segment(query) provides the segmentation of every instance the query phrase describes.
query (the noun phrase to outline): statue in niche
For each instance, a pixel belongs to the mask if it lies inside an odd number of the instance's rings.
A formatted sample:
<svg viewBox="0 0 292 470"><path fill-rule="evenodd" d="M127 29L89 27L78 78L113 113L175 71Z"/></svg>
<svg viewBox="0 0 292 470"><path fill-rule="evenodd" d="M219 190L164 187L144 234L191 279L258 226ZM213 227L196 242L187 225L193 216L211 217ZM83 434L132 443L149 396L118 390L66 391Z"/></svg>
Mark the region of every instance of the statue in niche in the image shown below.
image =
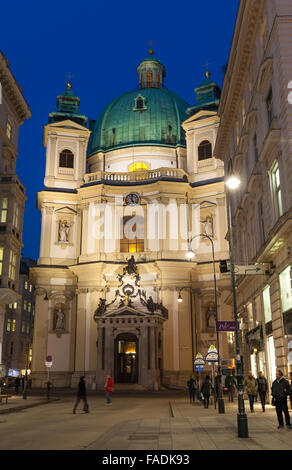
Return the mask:
<svg viewBox="0 0 292 470"><path fill-rule="evenodd" d="M207 328L208 328L212 329L216 327L216 315L215 308L213 303L209 303L208 308L206 312L206 320Z"/></svg>
<svg viewBox="0 0 292 470"><path fill-rule="evenodd" d="M56 331L65 330L65 314L61 307L57 307L59 308L55 309L55 329Z"/></svg>
<svg viewBox="0 0 292 470"><path fill-rule="evenodd" d="M70 242L69 241L69 230L70 228L66 220L64 221L60 221L59 230L59 242L66 243Z"/></svg>
<svg viewBox="0 0 292 470"><path fill-rule="evenodd" d="M213 220L212 216L207 216L205 220L202 221L203 227L203 234L204 234L212 238L213 238L214 234L213 225Z"/></svg>

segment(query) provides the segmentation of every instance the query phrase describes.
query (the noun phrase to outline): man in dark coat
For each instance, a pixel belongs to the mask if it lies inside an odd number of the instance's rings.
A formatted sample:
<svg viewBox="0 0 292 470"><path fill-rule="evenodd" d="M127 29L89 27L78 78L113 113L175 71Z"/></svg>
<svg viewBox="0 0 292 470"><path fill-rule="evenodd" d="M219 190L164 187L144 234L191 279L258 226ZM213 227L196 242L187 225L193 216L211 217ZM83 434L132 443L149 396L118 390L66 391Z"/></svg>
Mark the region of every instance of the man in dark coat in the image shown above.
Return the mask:
<svg viewBox="0 0 292 470"><path fill-rule="evenodd" d="M265 412L266 395L268 390L268 386L267 381L262 372L260 370L259 375L259 376L257 379L258 387L258 391L260 398L263 412Z"/></svg>
<svg viewBox="0 0 292 470"><path fill-rule="evenodd" d="M228 388L229 402L233 402L234 400L234 389L237 385L236 379L235 378L233 373L232 371L231 375L227 375L225 381L225 387Z"/></svg>
<svg viewBox="0 0 292 470"><path fill-rule="evenodd" d="M201 388L201 393L203 394L204 398L204 408L208 408L209 406L209 401L211 393L212 390L214 389L210 378L209 376L206 376Z"/></svg>
<svg viewBox="0 0 292 470"><path fill-rule="evenodd" d="M190 403L194 403L195 402L195 398L197 386L195 381L193 377L192 375L187 383L188 389L189 391Z"/></svg>
<svg viewBox="0 0 292 470"><path fill-rule="evenodd" d="M15 378L14 387L15 385L15 391L16 395L18 395L18 391L20 384L20 380L19 376Z"/></svg>
<svg viewBox="0 0 292 470"><path fill-rule="evenodd" d="M290 393L290 386L288 381L284 378L283 373L280 369L277 369L276 374L276 379L272 385L272 391L273 403L276 407L276 411L279 424L278 429L280 429L284 427L283 417L282 413L284 413L287 428L292 429L290 421L290 418L287 403L287 397Z"/></svg>
<svg viewBox="0 0 292 470"><path fill-rule="evenodd" d="M89 413L87 399L86 394L86 390L85 377L81 375L80 380L78 386L77 399L73 409L73 414L77 413L76 412L77 407L81 399L84 401L84 405L83 410L85 413Z"/></svg>

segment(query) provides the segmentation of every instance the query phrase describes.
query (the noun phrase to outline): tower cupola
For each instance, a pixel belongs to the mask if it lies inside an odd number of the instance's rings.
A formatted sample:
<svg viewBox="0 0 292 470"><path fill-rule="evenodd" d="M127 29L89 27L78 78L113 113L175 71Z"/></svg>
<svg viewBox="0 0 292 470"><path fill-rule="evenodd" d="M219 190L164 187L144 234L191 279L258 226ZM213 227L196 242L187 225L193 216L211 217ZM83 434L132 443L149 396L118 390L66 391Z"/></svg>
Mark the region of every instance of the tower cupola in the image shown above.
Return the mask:
<svg viewBox="0 0 292 470"><path fill-rule="evenodd" d="M137 71L139 78L139 89L148 88L163 88L163 81L166 74L164 65L156 58L153 56L154 52L150 47L149 53L149 57L146 57L140 64L137 69Z"/></svg>

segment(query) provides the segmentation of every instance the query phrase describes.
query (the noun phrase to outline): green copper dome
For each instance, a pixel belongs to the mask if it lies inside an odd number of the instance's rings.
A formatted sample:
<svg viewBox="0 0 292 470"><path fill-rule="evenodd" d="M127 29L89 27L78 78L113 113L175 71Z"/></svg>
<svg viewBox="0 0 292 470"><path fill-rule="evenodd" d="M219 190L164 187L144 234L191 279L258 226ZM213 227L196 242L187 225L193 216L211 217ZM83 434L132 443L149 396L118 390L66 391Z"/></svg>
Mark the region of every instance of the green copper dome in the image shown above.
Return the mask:
<svg viewBox="0 0 292 470"><path fill-rule="evenodd" d="M96 121L91 121L90 126L92 132L89 143L88 156L101 151L106 151L131 146L151 145L172 147L185 146L185 133L181 126L182 122L188 118L186 111L190 106L180 96L163 87L163 79L165 75L165 70L163 64L153 57L148 57L137 68L139 77L140 89L125 93L111 102L101 113Z"/></svg>

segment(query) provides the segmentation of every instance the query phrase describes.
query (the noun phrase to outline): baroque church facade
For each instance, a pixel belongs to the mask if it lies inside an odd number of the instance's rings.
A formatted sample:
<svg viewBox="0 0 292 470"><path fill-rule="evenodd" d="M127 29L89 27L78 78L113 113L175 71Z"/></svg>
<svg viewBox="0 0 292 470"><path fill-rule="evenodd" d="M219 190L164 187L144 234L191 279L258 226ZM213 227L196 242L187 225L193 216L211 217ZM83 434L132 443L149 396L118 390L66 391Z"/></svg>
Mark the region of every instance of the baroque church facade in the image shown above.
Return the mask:
<svg viewBox="0 0 292 470"><path fill-rule="evenodd" d="M214 249L217 282L218 320L232 320L231 306L223 305L229 294L230 280L219 273L219 260L229 259L224 182L224 165L213 154L219 122L217 113L221 91L207 73L203 83L195 90L198 98L192 107L178 95L164 87L165 66L150 52L138 67L139 87L113 100L101 113L95 122L79 113L79 100L73 92L71 82L57 100L57 111L50 113L49 122L44 128L43 142L46 149L44 188L38 193L37 204L41 214L40 254L37 265L29 271L36 290L35 319L31 383L36 387L43 386L47 380L46 357L53 356L50 377L55 387L75 387L82 374L92 389L103 390L106 375L111 374L117 384L128 383L151 390L157 390L163 385L184 385L193 370L196 353L206 354L211 343L220 347L221 360L230 365L233 354L232 334L220 333L219 346L216 341L212 242ZM190 247L195 253L194 259L188 259L186 255ZM207 364L204 371L211 371L211 366Z"/></svg>

